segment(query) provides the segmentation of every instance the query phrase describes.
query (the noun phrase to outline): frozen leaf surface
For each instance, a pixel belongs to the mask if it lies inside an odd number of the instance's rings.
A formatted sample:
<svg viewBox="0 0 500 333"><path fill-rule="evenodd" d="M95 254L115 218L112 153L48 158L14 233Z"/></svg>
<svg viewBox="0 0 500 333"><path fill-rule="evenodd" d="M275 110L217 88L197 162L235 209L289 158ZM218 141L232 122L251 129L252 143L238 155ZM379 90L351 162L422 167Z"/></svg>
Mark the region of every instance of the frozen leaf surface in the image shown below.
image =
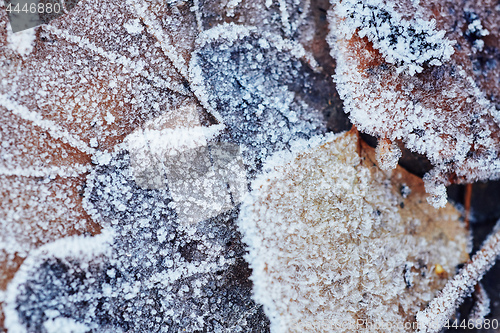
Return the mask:
<svg viewBox="0 0 500 333"><path fill-rule="evenodd" d="M0 11L0 105L1 128L0 167L2 195L10 199L0 204L0 224L3 250L0 300L5 306L5 326L11 331L53 332L63 330L105 332L179 332L268 332L269 321L251 296L250 270L243 258L244 248L234 222L239 214L239 203L248 189L248 181L260 173L264 160L276 151L288 150L297 138L307 139L327 129L321 111L333 88L329 75L324 73L313 57L315 22L307 18L308 2L291 1L263 2L244 1L221 4L217 2L81 0L70 13L31 31L30 47L22 52L14 44L3 7ZM328 88L321 92L317 85Z"/></svg>
<svg viewBox="0 0 500 333"><path fill-rule="evenodd" d="M497 3L493 1L466 2L462 4L447 2L442 3L405 1L401 2L387 1L342 1L334 4L329 15L331 27L329 41L337 60L336 77L337 87L352 121L360 130L383 139L402 140L409 149L427 156L435 167L425 177L430 199L437 207L446 203L445 185L500 178L499 101L498 31L499 13Z"/></svg>
<svg viewBox="0 0 500 333"><path fill-rule="evenodd" d="M305 50L301 45L275 35L259 33L256 28L241 26L233 24L225 24L209 30L200 36L200 45L192 60L191 75L195 92L205 103L209 109L218 110L227 130L221 136L221 140L234 143L242 146L243 155L251 173L257 171L261 162L273 152L288 148L290 141L310 136L324 130L324 125L320 114L312 107L295 91L289 87L297 76L309 76L302 62L306 56Z"/></svg>
<svg viewBox="0 0 500 333"><path fill-rule="evenodd" d="M9 26L3 4L0 13L0 112L1 123L0 172L2 198L0 216L2 235L2 267L1 284L3 289L28 253L35 248L58 238L78 234L99 233L98 222L92 220L81 204L87 174L94 165L110 158L106 155L128 134L141 123L157 116L167 107L174 107L190 97L180 77L156 45L156 39L152 36L135 30L128 32L125 25L133 19L132 14L118 2L81 1L73 11L48 25L29 31L34 38L22 39L22 33L14 35ZM13 43L20 38L31 45L27 52L19 52Z"/></svg>
<svg viewBox="0 0 500 333"><path fill-rule="evenodd" d="M447 61L454 52L451 41L445 38L445 31L436 31L434 21L427 21L417 16L411 21L404 18L402 14L393 8L394 4L390 2L386 3L377 0L371 1L354 1L343 1L336 5L335 10L337 14L345 18L346 22L343 33L350 35L356 33L361 37L366 37L383 56L386 62L397 65L397 72L405 70L412 75L416 72L422 72L422 64L435 65L441 65L443 61Z"/></svg>
<svg viewBox="0 0 500 333"><path fill-rule="evenodd" d="M74 244L68 240L66 248L57 243L47 245L32 255L30 261L22 265L25 272L17 274L8 291L11 312L6 312L6 324L9 329L24 329L40 331L55 320L67 319L84 325L98 332L153 331L177 332L183 330L193 332L206 330L214 331L250 326L250 331L260 332L265 330L265 318L250 298L250 290L245 278L246 265L242 259L242 248L239 244L239 236L232 223L238 211L234 210L196 225L179 225L168 189L146 190L137 186L129 166L129 155L125 151L111 160L109 165L97 168L88 180L87 203L94 219L100 221L112 230L114 236L109 242L109 249L104 256L82 256L72 250ZM97 236L85 240L91 249L100 241Z"/></svg>
<svg viewBox="0 0 500 333"><path fill-rule="evenodd" d="M412 323L416 313L426 305L444 285L448 274L453 274L456 266L466 260L466 231L459 221L459 213L450 205L438 210L426 202L423 181L399 168L385 173L377 167L373 150L358 141L355 131L321 139L315 138L296 148L295 152L275 155L263 168L267 171L252 182L252 191L243 204L238 222L249 250L247 258L253 271L251 278L254 283L255 300L264 305L264 310L270 319L272 332L390 332L402 332L404 323ZM435 274L434 266L440 264L446 273Z"/></svg>

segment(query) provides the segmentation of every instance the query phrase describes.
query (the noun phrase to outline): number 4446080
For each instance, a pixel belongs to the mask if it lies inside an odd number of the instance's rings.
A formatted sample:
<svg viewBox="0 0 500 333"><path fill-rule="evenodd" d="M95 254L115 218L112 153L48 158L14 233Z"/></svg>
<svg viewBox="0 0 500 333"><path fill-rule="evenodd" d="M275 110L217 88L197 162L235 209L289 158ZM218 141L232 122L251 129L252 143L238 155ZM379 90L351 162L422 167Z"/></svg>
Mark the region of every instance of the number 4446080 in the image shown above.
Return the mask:
<svg viewBox="0 0 500 333"><path fill-rule="evenodd" d="M54 13L58 13L61 11L61 7L59 3L53 3L47 2L49 3L37 3L25 4L21 7L19 3L12 7L11 3L8 4L6 10L9 13L29 13L33 14L37 13L41 14L45 13L49 14Z"/></svg>

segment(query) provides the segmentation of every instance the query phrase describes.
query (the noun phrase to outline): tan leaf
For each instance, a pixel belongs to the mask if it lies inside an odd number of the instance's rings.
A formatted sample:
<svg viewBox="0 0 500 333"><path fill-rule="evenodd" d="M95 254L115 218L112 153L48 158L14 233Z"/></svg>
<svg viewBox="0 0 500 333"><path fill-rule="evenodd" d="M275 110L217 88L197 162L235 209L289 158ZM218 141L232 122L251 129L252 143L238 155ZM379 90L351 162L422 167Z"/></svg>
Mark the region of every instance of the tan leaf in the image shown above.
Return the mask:
<svg viewBox="0 0 500 333"><path fill-rule="evenodd" d="M461 222L459 212L449 204L438 210L426 202L423 181L399 167L392 171L382 171L376 166L374 150L358 140L356 132L352 131L310 143L294 154L276 157L269 162L268 172L257 178L253 185L253 191L243 205L239 224L249 248L248 260L253 271L252 277L256 300L263 304L273 332L392 332L413 331L403 325L415 325L414 317L434 296L454 272L457 265L467 260L466 245L467 232Z"/></svg>

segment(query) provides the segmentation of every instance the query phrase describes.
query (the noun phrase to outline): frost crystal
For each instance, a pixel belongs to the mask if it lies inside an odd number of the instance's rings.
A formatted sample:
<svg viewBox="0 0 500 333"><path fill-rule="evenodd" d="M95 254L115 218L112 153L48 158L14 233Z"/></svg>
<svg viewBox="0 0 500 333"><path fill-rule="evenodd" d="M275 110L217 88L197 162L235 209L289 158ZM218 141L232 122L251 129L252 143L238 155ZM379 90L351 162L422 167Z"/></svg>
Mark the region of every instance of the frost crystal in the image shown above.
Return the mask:
<svg viewBox="0 0 500 333"><path fill-rule="evenodd" d="M391 170L397 167L399 158L403 155L401 151L397 144L393 143L385 139L381 139L383 140L379 140L376 150L376 157L378 166L383 170Z"/></svg>
<svg viewBox="0 0 500 333"><path fill-rule="evenodd" d="M235 204L239 204L246 191L247 178L239 147L233 144L216 142L209 146L207 141L220 132L223 126L215 125L208 127L202 127L198 119L198 111L194 105L180 108L176 114L170 114L145 124L145 130L137 130L130 134L126 139L128 146L135 181L143 189L160 189L168 187L174 200L178 220L182 223L195 223L215 216L232 208Z"/></svg>
<svg viewBox="0 0 500 333"><path fill-rule="evenodd" d="M306 54L303 47L274 35L260 33L254 28L229 24L206 31L199 39L200 44L191 61L191 79L194 83L194 91L209 109L218 110L227 129L222 134L220 140L233 143L242 146L242 153L252 175L258 169L259 163L275 151L287 148L292 140L309 137L313 134L320 132L324 125L317 111L310 107L298 93L289 88L297 74L304 70L301 60ZM278 62L268 60L280 58Z"/></svg>
<svg viewBox="0 0 500 333"><path fill-rule="evenodd" d="M422 182L398 168L389 176L374 166L374 153L365 146L359 156L357 152L358 144L355 133L348 133L310 142L292 154L282 154L272 157L265 169L269 171L256 178L252 185L252 191L243 204L239 224L249 249L248 260L253 271L251 278L254 283L255 299L264 305L264 309L271 321L271 332L402 332L404 322L413 322L414 316L436 293L446 282L431 270L438 262L447 272L453 272L456 265L465 259L466 232L458 221L459 214L451 206L438 210L423 202ZM401 184L408 184L413 190L404 198L400 193ZM422 216L416 211L426 211ZM388 327L391 323L398 326Z"/></svg>
<svg viewBox="0 0 500 333"><path fill-rule="evenodd" d="M13 33L9 23L7 26L8 39L7 42L9 43L9 47L13 50L21 55L25 55L29 54L32 50L35 39L35 31L33 28L21 31L22 32Z"/></svg>
<svg viewBox="0 0 500 333"><path fill-rule="evenodd" d="M421 72L424 64L439 65L448 60L453 53L453 43L444 37L445 31L436 31L435 26L435 21L429 21L416 17L411 20L406 19L393 8L394 4L377 0L363 1L345 0L338 3L335 7L336 15L345 19L343 32L352 34L356 32L361 37L366 37L372 42L374 47L380 51L388 63L396 64L398 72L407 69L412 76L415 72ZM344 38L350 38L347 34Z"/></svg>

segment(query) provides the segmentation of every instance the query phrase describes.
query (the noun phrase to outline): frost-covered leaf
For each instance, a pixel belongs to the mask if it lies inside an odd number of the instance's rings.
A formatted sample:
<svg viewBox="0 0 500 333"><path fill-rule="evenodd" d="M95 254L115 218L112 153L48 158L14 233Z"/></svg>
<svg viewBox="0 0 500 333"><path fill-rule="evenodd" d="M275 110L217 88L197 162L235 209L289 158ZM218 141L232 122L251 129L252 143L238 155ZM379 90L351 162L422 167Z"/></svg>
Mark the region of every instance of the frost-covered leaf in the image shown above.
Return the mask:
<svg viewBox="0 0 500 333"><path fill-rule="evenodd" d="M427 304L445 284L448 274L453 274L456 266L467 259L466 248L467 232L459 220L460 215L450 204L438 210L426 202L423 181L399 167L392 171L383 172L376 166L374 150L358 141L355 131L343 134L322 139L315 138L296 148L294 153L276 154L263 168L267 171L256 178L252 185L252 191L244 202L238 222L249 250L247 258L253 271L251 278L254 283L255 300L264 305L264 310L270 319L272 332L392 332L413 331L404 327L404 322L414 326L414 315ZM445 270L439 274L435 270L437 264Z"/></svg>
<svg viewBox="0 0 500 333"><path fill-rule="evenodd" d="M225 24L204 32L199 39L199 47L193 57L190 70L195 92L210 109L217 110L226 128L220 140L242 145L243 155L251 173L256 171L262 161L274 151L285 149L289 146L290 141L324 131L321 114L307 103L299 93L289 88L295 78L300 76L307 80L308 73L301 61L307 56L301 45L275 35L259 33L256 28L229 24Z"/></svg>
<svg viewBox="0 0 500 333"><path fill-rule="evenodd" d="M434 21L424 20L417 15L410 20L405 19L402 14L393 8L394 4L390 2L386 3L378 0L368 1L346 0L335 5L335 13L345 21L339 28L340 32L348 37L355 33L362 37L366 37L381 54L386 62L397 65L397 72L406 71L412 75L416 72L422 72L422 65L439 65L448 60L453 53L452 42L444 37L445 31L436 31Z"/></svg>
<svg viewBox="0 0 500 333"><path fill-rule="evenodd" d="M16 276L7 292L9 312L5 314L8 329L25 328L38 331L55 320L69 319L99 331L157 331L176 332L183 329L189 331L245 330L251 332L265 332L266 321L261 310L251 299L247 277L248 269L242 258L244 250L233 222L239 212L236 208L214 218L191 225L183 225L178 222L174 201L167 188L152 190L142 189L136 184L130 168L129 154L123 151L110 161L109 165L96 168L88 180L86 194L87 209L95 220L99 221L112 231L113 237L108 242L110 246L106 256L83 256L72 250L74 244L69 240L44 246L34 253ZM98 245L100 235L92 238L81 239L89 249Z"/></svg>
<svg viewBox="0 0 500 333"><path fill-rule="evenodd" d="M248 266L243 258L244 249L234 222L239 214L238 204L247 190L248 180L260 172L264 160L274 152L289 149L293 141L327 131L322 114L333 90L332 82L313 59L315 22L307 18L308 1L233 2L222 9L216 2L81 0L70 13L32 31L28 51L20 53L6 22L3 8L0 13L0 116L6 121L1 130L1 190L14 199L0 205L2 231L9 242L9 255L2 273L2 290L10 280L9 289L0 295L0 301L6 301L5 322L9 330L50 332L62 329L100 332L141 331L268 332L269 323L260 306L252 300ZM212 13L225 11L223 20Z"/></svg>
<svg viewBox="0 0 500 333"><path fill-rule="evenodd" d="M497 56L499 52L498 37L498 25L500 14L496 1L468 1L464 4L448 2L438 5L431 1L382 1L374 0L367 3L359 1L343 1L339 4L332 2L333 8L330 13L331 33L329 41L337 60L336 77L337 87L352 121L362 131L384 139L402 140L409 149L427 156L435 168L426 176L427 188L435 205L444 205L446 197L444 185L500 178L499 98L500 86L498 79L500 72Z"/></svg>
<svg viewBox="0 0 500 333"><path fill-rule="evenodd" d="M97 233L100 229L83 208L82 201L86 175L92 168L91 159L95 164L107 159L105 154L141 123L190 98L181 77L164 57L153 36L132 29L126 24L141 23L119 2L82 1L71 13L53 21L52 25L13 34L9 26L3 5L0 12L0 116L2 125L0 131L0 165L2 200L0 210L2 242L2 289L7 284L22 260L34 248L62 237L76 234ZM18 52L17 42L30 44L27 53ZM23 40L24 33L32 34L33 39Z"/></svg>

